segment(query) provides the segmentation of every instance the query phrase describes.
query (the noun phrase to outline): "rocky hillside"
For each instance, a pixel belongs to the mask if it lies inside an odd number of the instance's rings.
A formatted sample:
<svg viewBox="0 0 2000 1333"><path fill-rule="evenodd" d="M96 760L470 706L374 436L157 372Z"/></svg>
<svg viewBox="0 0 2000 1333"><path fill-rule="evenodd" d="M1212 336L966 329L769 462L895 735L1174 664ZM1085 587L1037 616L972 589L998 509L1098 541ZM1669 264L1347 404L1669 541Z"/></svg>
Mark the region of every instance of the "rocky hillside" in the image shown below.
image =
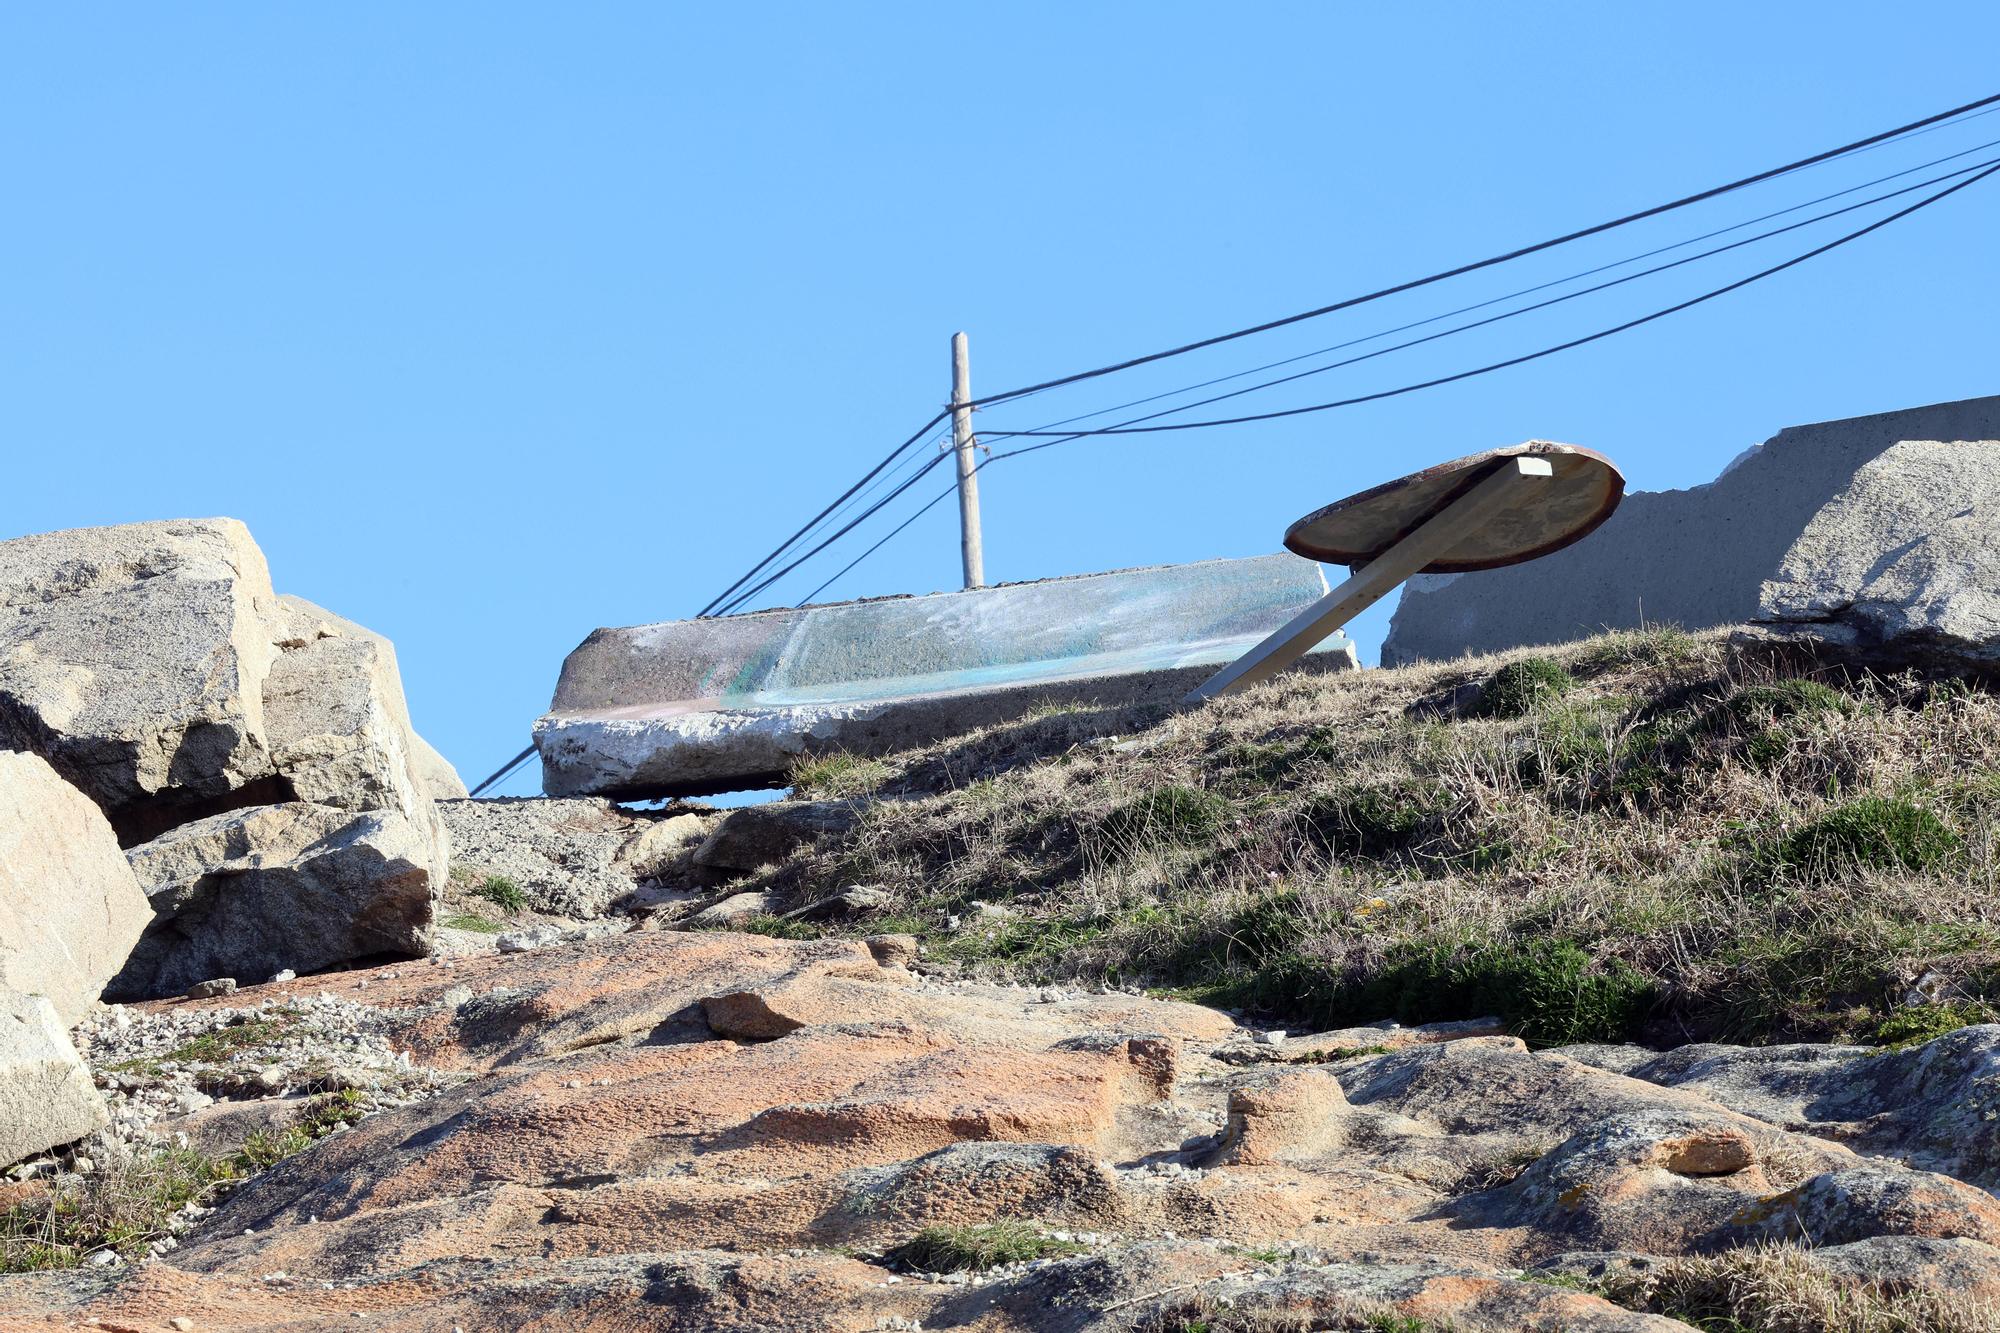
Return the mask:
<svg viewBox="0 0 2000 1333"><path fill-rule="evenodd" d="M265 985L221 999L145 1003L100 1014L81 1035L127 1122L159 1143L16 1187L9 1256L43 1273L0 1280L4 1326L229 1329L348 1327L357 1316L394 1329L1675 1329L1674 1317L1726 1311L1743 1328L1989 1328L2000 1303L2000 1143L1991 1124L2000 1028L1974 1027L1895 1055L1840 1047L1578 1047L1536 1052L1489 1024L1344 1030L1284 1039L1204 1007L1115 991L1014 988L927 978L909 937L795 943L733 933L638 931L593 941ZM194 1223L149 1261L109 1258L148 1206L175 1201Z"/></svg>
<svg viewBox="0 0 2000 1333"><path fill-rule="evenodd" d="M1186 713L1054 713L876 763L825 756L799 767L799 790L816 798L734 813L694 856L696 864L770 862L729 886L739 894L706 914L735 913L749 929L795 937L891 930L917 935L931 965L988 977L1146 987L1244 1010L1289 1027L1500 1016L1530 1042L1836 1039L1887 1043L1989 1017L2000 990L1994 815L2000 808L2000 701L1973 677L1887 673L1785 643L1665 631L1609 635L1563 648L1339 677L1298 677Z"/></svg>
<svg viewBox="0 0 2000 1333"><path fill-rule="evenodd" d="M789 800L734 810L625 808L594 800L429 801L451 850L420 948L112 1005L8 967L15 1023L53 1054L0 1096L0 1128L68 1099L101 1108L62 1137L23 1143L0 1197L0 1328L257 1329L923 1329L1277 1333L1282 1330L1989 1330L2000 1325L2000 985L1994 971L1992 811L2000 804L2000 704L1978 677L1893 673L1795 644L1656 631L1442 666L1285 681L1194 712L1057 710L879 761L825 753L800 764ZM74 913L61 938L99 940L99 958L63 976L110 975L144 922ZM32 844L74 882L112 874L102 856L64 869L83 832ZM79 830L108 815L55 794L41 800Z"/></svg>

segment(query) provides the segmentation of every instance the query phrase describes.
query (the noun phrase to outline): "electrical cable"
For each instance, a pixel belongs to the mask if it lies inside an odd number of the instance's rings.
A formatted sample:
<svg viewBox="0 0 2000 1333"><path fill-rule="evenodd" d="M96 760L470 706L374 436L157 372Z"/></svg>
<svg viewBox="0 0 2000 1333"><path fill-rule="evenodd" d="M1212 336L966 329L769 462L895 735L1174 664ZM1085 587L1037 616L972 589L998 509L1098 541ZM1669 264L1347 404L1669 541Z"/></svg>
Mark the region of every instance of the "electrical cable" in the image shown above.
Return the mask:
<svg viewBox="0 0 2000 1333"><path fill-rule="evenodd" d="M1732 243L1439 332L1282 377L1156 412L1120 423L1127 426L1239 397L1494 324L1686 265L1825 221L1990 166L2000 165L2000 159L1991 159ZM984 432L989 440L1024 437L1034 433L999 430ZM1075 439L1098 433L1095 429L1060 433L1064 438Z"/></svg>
<svg viewBox="0 0 2000 1333"><path fill-rule="evenodd" d="M531 757L536 754L536 747L531 744L488 777L468 793L468 797L476 797L495 784L515 772Z"/></svg>
<svg viewBox="0 0 2000 1333"><path fill-rule="evenodd" d="M1029 395L1102 376L1316 318L1537 253L1727 194L1789 173L1817 165L2000 102L2000 92L1939 113L1744 178L1537 243L1355 297L1164 350L973 400L973 406L992 406Z"/></svg>
<svg viewBox="0 0 2000 1333"><path fill-rule="evenodd" d="M713 614L717 605L773 561L781 557L784 551L808 533L848 498L853 495L950 415L951 409L947 408L940 411L872 468L864 476L805 525L759 561L695 615L699 618Z"/></svg>
<svg viewBox="0 0 2000 1333"><path fill-rule="evenodd" d="M947 453L940 453L928 460L908 479L819 544L784 567L738 595L723 607L720 614L729 614L838 540L906 491L935 466L954 455Z"/></svg>
<svg viewBox="0 0 2000 1333"><path fill-rule="evenodd" d="M821 593L903 531L923 515L957 490L957 483L955 479L952 484L939 493L832 576L810 592L795 605L800 608L808 605ZM975 473L985 466L985 459L973 468Z"/></svg>
<svg viewBox="0 0 2000 1333"><path fill-rule="evenodd" d="M1284 410L1237 417L1147 426L1103 428L1067 434L1060 438L994 455L992 461L1028 453L1088 435L1148 434L1250 423L1308 414L1393 397L1478 376L1539 359L1609 337L1703 303L1793 267L1867 235L2000 172L1998 163L1974 175L1870 224L1784 262L1698 296L1604 330L1530 353L1454 374L1362 396Z"/></svg>
<svg viewBox="0 0 2000 1333"><path fill-rule="evenodd" d="M1285 413L1266 414L1260 417L1239 419L1243 420L1255 420L1268 419L1272 416L1296 415L1306 411L1316 411L1394 396L1433 386L1479 375L1494 370L1520 364L1607 337L1614 333L1623 331L1690 307L1784 270L1838 247L1911 214L1945 197L2000 171L2000 160L1996 160L1957 172L1954 172L1914 186L1882 196L1796 224L1712 251L1699 256L1694 256L1660 268L1672 267L1730 249L1804 226L1846 212L1891 198L1953 176L1965 174L1965 171L1976 171L1980 173L1964 181L1885 218L1827 244L1780 264L1751 275L1737 282L1704 294L1691 300L1616 327L1522 357L1498 363L1460 374L1405 387L1385 393L1344 400L1337 403L1324 404ZM955 485L945 489L912 514L896 527L879 539L833 576L814 589L799 605L803 606L833 583L850 571L911 525L915 520L953 493ZM1090 434L1107 433L1121 433L1114 431L1072 433L1034 445L992 454L976 466L975 471L982 470L988 465L999 461L1048 448ZM1656 269L1644 274L1631 275L1617 281L1622 283L1661 270ZM1532 310L1555 302L1552 301L1525 308ZM1190 428L1204 423L1184 423L1185 427ZM1005 437L1010 433L1004 432L997 432L994 437ZM1590 289L1590 291L1601 290L1603 286L1617 285L1613 283ZM1180 427L1151 428L1154 429L1176 429ZM1028 432L1011 433L1018 437ZM1588 293L1580 292L1568 295L1582 295ZM1478 322L1481 324L1493 322L1493 320ZM1479 324L1464 326L1468 328L1479 326ZM1201 404L1191 404L1187 407L1199 406ZM1320 369L1330 369L1335 367L1324 367ZM1236 424L1232 422L1216 424ZM1895 173L1899 175L1908 173Z"/></svg>
<svg viewBox="0 0 2000 1333"><path fill-rule="evenodd" d="M1694 299L1599 333L1530 354L1459 374L1377 394L1283 412L1220 420L1212 424L1237 424L1370 401L1460 380L1536 359L1591 342L1671 314L1779 272L1864 235L1912 213L2000 170L2000 158L1942 175L1749 238L1662 265L1432 335L1255 386L1147 415L1116 427L1073 432L1060 432L1039 444L995 453L979 465L1038 451L1087 436L1142 433L1195 428L1207 423L1176 423L1169 426L1135 427L1137 423L1242 395L1474 329L1632 281L1751 244L1891 199L1970 172L1978 173L1952 187L1815 250ZM949 455L940 454L887 496L819 546L745 594L745 598L755 595L832 543L908 489L928 468ZM895 536L951 492L947 488L806 597L806 602ZM1027 438L1040 432L985 431L986 439Z"/></svg>
<svg viewBox="0 0 2000 1333"><path fill-rule="evenodd" d="M1823 203L2000 145L1999 138L1824 195L1666 245L1442 313L1359 337L1130 401L1038 425L1031 431L1042 432L1227 382L1355 346L1572 282L1710 239ZM2000 113L2000 106L1976 114L1981 115ZM1011 433L988 431L989 436Z"/></svg>

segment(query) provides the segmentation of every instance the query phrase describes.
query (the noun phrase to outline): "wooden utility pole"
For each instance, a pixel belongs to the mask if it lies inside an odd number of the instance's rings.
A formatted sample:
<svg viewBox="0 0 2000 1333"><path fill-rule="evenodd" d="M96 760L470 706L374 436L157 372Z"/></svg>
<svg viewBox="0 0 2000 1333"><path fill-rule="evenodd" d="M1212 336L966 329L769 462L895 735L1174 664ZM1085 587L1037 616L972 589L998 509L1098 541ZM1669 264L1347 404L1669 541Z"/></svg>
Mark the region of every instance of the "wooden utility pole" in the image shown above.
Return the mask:
<svg viewBox="0 0 2000 1333"><path fill-rule="evenodd" d="M952 365L952 419L962 537L961 541L964 588L970 589L984 587L983 550L969 390L969 365L966 333L958 332L951 339Z"/></svg>

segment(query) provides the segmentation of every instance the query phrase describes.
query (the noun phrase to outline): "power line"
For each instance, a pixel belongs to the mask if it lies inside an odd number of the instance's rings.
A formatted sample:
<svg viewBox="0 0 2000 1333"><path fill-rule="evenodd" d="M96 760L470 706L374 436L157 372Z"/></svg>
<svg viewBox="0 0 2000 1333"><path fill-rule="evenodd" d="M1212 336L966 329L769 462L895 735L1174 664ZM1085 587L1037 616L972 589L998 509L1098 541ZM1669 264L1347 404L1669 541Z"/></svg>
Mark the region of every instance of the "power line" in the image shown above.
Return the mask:
<svg viewBox="0 0 2000 1333"><path fill-rule="evenodd" d="M1356 356L1118 423L1125 427L1271 388L1477 329L1648 277L1825 221L1989 166L2000 165L2000 158L1979 163L1719 247L1482 319ZM988 440L1026 437L1042 433L1001 431L986 432ZM1118 433L1115 428L1102 432L1091 429L1059 433L1062 439L1074 439L1101 433Z"/></svg>
<svg viewBox="0 0 2000 1333"><path fill-rule="evenodd" d="M696 614L697 618L710 615L723 600L775 560L781 557L783 552L813 529L835 509L869 482L949 415L949 408L940 411L872 468L858 481L805 525L759 561Z"/></svg>
<svg viewBox="0 0 2000 1333"><path fill-rule="evenodd" d="M906 529L920 517L956 491L957 485L956 480L948 486L832 576L810 592L795 605L799 607L806 606L821 593ZM983 469L990 458L979 463L973 468L975 472Z"/></svg>
<svg viewBox="0 0 2000 1333"><path fill-rule="evenodd" d="M2000 102L2000 92L1951 109L1735 181L1534 244L1362 295L1194 342L974 400L973 406L991 406L1036 393L1102 376L1316 318L1345 309L1517 259L1695 204L1857 151Z"/></svg>
<svg viewBox="0 0 2000 1333"><path fill-rule="evenodd" d="M906 491L934 467L954 455L939 453L927 461L905 481L848 523L801 556L737 596L722 608L722 614L729 614L831 545Z"/></svg>
<svg viewBox="0 0 2000 1333"><path fill-rule="evenodd" d="M536 754L536 747L532 744L520 752L469 792L469 797L477 797L484 791L518 770L528 759Z"/></svg>
<svg viewBox="0 0 2000 1333"><path fill-rule="evenodd" d="M1998 138L1784 208L1646 251L1442 313L1327 346L1078 415L1047 422L1023 432L984 431L989 438L1012 435L1030 435L1199 390L1355 346L1589 277L1786 215L2000 145ZM1995 114L1999 106L1976 115Z"/></svg>
<svg viewBox="0 0 2000 1333"><path fill-rule="evenodd" d="M1530 353L1470 370L1367 395L1284 410L1236 417L1159 425L1104 428L1064 434L1043 443L995 454L991 462L1032 452L1087 435L1147 434L1233 425L1297 416L1404 395L1519 365L1609 337L1721 296L1783 271L1874 232L2000 171L2000 162L1974 175L1870 224L1784 262L1698 296L1604 330Z"/></svg>

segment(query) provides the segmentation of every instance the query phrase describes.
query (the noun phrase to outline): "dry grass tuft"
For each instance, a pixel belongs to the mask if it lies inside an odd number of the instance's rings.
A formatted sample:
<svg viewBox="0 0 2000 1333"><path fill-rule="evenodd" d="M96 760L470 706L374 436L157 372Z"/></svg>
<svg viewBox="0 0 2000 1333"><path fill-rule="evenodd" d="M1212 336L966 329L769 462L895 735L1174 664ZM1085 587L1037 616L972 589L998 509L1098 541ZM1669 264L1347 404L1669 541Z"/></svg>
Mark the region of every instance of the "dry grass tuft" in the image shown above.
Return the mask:
<svg viewBox="0 0 2000 1333"><path fill-rule="evenodd" d="M367 1095L350 1089L313 1098L297 1121L281 1132L255 1134L235 1153L216 1156L185 1148L108 1148L88 1172L59 1178L54 1184L0 1212L0 1274L76 1267L107 1251L131 1261L145 1257L152 1242L174 1234L187 1206L205 1204L220 1192L363 1117L370 1108Z"/></svg>
<svg viewBox="0 0 2000 1333"><path fill-rule="evenodd" d="M76 1267L97 1252L112 1251L131 1261L143 1256L151 1242L169 1235L176 1215L188 1204L203 1202L221 1185L241 1176L238 1163L189 1150L172 1148L138 1152L108 1160L87 1175L70 1178L0 1214L0 1273Z"/></svg>
<svg viewBox="0 0 2000 1333"><path fill-rule="evenodd" d="M1716 1256L1686 1257L1655 1261L1644 1271L1615 1279L1604 1286L1601 1294L1627 1308L1666 1315L1713 1333L1986 1333L2000 1327L2000 1305L1962 1294L1884 1285L1835 1275L1814 1263L1808 1251L1786 1246L1745 1248Z"/></svg>

